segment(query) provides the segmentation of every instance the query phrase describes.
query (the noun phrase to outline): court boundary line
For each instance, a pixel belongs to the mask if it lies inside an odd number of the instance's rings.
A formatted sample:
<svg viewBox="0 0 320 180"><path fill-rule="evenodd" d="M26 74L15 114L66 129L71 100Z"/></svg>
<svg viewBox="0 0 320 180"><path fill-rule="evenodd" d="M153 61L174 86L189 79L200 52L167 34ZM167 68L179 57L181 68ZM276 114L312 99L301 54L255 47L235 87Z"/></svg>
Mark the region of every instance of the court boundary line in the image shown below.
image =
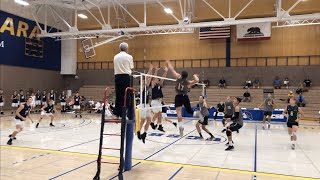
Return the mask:
<svg viewBox="0 0 320 180"><path fill-rule="evenodd" d="M134 159L132 160L139 163L145 163L162 165L177 166L182 166L188 168L198 169L202 169L221 172L227 172L245 174L249 174L253 175L256 174L257 176L272 177L285 179L306 180L319 180L319 178L306 177L300 176L288 175L272 173L262 172L256 172L245 170L241 170L225 168L217 167L203 166L197 165L187 164L168 162L149 160L138 159ZM36 148L29 148L14 146L6 146L0 145L0 149L5 148L10 149L25 150L43 152L50 152L60 154L65 154L79 156L88 157L92 157L96 158L97 156L96 154L92 154L76 152L62 151L55 150L51 150ZM120 157L112 156L103 156L103 158L116 159L117 161Z"/></svg>
<svg viewBox="0 0 320 180"><path fill-rule="evenodd" d="M179 168L168 180L172 180L184 167L183 166Z"/></svg>

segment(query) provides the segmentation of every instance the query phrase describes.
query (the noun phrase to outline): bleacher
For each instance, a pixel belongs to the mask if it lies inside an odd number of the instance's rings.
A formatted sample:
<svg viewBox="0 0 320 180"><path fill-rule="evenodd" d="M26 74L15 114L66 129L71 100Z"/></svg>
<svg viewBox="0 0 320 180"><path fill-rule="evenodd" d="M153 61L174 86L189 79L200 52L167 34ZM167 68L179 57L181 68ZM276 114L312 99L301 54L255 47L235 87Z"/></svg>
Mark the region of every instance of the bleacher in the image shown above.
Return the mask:
<svg viewBox="0 0 320 180"><path fill-rule="evenodd" d="M225 100L227 96L233 96L242 97L246 90L239 86L229 86L225 89L220 89L217 87L212 87L207 89L207 101L209 105L215 107L221 100ZM307 104L303 109L305 113L305 120L314 120L319 119L320 101L320 96L319 98L320 91L320 87L312 87L309 91L304 93ZM103 100L103 95L105 86L91 85L87 85L80 88L79 92L81 96L84 96L88 99L96 101L99 101ZM242 102L240 107L253 108L257 108L263 101L265 97L263 93L263 89L270 89L273 87L263 87L259 89L249 89L252 98L250 102ZM287 99L287 95L291 89L275 89L274 93L276 108L282 109L287 106L287 101L282 101L279 99ZM175 93L174 92L174 86L166 86L163 89L164 96L164 100L166 104L170 104L174 102ZM202 89L197 87L190 90L189 97L191 102L198 101L199 96L202 92ZM115 91L113 86L109 91L108 98L109 99L115 100Z"/></svg>

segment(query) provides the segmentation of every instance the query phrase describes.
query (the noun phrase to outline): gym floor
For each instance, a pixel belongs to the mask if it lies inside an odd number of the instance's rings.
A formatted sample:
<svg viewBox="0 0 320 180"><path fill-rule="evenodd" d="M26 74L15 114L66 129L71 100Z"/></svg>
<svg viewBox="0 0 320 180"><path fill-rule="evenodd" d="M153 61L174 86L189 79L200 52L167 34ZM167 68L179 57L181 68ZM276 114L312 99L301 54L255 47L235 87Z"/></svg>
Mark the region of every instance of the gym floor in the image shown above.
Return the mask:
<svg viewBox="0 0 320 180"><path fill-rule="evenodd" d="M133 167L131 171L124 173L124 179L224 179L264 179L268 180L275 179L320 179L320 158L319 154L320 144L313 141L320 133L320 126L309 122L303 122L298 133L298 141L296 150L291 150L285 124L272 124L271 130L262 130L260 123L245 123L239 134L234 133L235 150L231 152L224 151L226 138L225 134L221 133L222 126L220 122L210 121L209 128L217 139L212 142L198 140L198 135L194 125L195 121L191 119L184 119L185 134L182 138L178 137L178 129L170 124L164 124L165 133L149 129L146 145L135 137L133 144ZM49 127L48 119L43 121L37 129L28 122L23 132L18 135L12 146L7 146L8 135L14 130L15 125L12 116L1 117L1 165L0 180L24 179L92 179L96 172L96 161L99 143L100 115L84 115L82 119L75 119L72 114L57 115L54 123L57 127ZM117 179L118 165L102 164L101 179ZM119 162L119 151L103 150L104 161ZM120 143L119 137L105 137L103 146L118 148ZM106 124L105 129L107 133L120 133L120 125L114 124ZM39 115L31 115L37 122ZM202 132L206 139L207 134Z"/></svg>

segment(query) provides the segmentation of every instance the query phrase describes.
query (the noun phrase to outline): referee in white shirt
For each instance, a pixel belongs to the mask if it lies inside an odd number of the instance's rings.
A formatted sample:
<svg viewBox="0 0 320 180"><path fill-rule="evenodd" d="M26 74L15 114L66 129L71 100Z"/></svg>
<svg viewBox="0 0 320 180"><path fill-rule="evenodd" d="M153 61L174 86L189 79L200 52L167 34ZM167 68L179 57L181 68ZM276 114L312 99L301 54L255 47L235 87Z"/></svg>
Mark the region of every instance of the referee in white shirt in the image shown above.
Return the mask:
<svg viewBox="0 0 320 180"><path fill-rule="evenodd" d="M114 56L114 62L115 82L116 100L115 104L114 115L118 117L121 117L122 113L122 108L124 104L124 100L125 90L128 87L130 87L130 76L132 72L133 67L134 69L133 57L127 53L128 51L128 44L124 42L122 42L119 47L121 52Z"/></svg>

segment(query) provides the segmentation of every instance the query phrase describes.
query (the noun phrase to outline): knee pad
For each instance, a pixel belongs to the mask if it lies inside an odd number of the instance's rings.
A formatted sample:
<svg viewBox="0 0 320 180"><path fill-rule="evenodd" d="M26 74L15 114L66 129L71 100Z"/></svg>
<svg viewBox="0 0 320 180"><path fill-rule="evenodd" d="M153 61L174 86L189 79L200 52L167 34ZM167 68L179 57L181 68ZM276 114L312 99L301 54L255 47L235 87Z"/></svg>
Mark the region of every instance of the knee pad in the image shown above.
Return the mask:
<svg viewBox="0 0 320 180"><path fill-rule="evenodd" d="M228 129L226 132L227 137L228 136L231 136L232 132Z"/></svg>

